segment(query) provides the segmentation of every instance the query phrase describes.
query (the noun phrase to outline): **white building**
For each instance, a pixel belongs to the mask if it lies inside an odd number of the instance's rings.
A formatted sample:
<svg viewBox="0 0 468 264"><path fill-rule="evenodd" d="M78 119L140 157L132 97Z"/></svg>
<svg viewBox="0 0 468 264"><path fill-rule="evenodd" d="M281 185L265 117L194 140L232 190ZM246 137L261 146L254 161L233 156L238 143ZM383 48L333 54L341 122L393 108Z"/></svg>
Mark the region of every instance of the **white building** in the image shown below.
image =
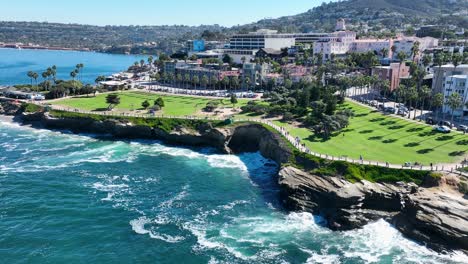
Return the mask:
<svg viewBox="0 0 468 264"><path fill-rule="evenodd" d="M356 33L351 31L342 30L320 37L314 47L314 54L323 53L323 60L329 60L333 54L337 56L342 56L350 52L364 52L373 51L375 52L383 57L382 49L386 49L388 53L385 57L390 58L397 56L391 53L391 47L396 46L396 52L403 51L409 56L411 55L411 49L417 40L420 44L420 53L427 49L433 48L438 46L438 40L430 37L421 38L400 36L395 39L356 39ZM339 29L346 29L346 27L343 20L338 20L336 28Z"/></svg>
<svg viewBox="0 0 468 264"><path fill-rule="evenodd" d="M468 75L453 75L445 77L444 87L445 85L444 96L446 102L450 95L454 93L459 93L463 101L462 106L454 110L454 116L468 118L468 108L465 106L468 101ZM443 112L451 114L453 110L449 106L445 105L443 109Z"/></svg>
<svg viewBox="0 0 468 264"><path fill-rule="evenodd" d="M230 49L253 50L258 50L264 48L279 50L283 48L288 48L295 45L295 39L292 34L280 34L275 30L261 29L256 32L252 32L247 34L242 34L234 35L230 40Z"/></svg>
<svg viewBox="0 0 468 264"><path fill-rule="evenodd" d="M451 64L447 64L449 65L444 65L440 67L436 66L433 67L433 73L434 71L432 89L434 94L439 93L445 94L446 85L446 81L450 81L450 76L459 75L468 75L468 64L463 64L456 67Z"/></svg>

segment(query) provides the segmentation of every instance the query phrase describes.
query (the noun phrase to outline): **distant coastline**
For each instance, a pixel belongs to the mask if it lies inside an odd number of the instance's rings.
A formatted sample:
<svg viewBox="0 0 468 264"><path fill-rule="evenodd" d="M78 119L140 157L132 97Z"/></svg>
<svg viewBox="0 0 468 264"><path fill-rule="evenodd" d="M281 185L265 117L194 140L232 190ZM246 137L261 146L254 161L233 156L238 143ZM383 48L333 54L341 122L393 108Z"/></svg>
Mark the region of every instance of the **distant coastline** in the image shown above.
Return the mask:
<svg viewBox="0 0 468 264"><path fill-rule="evenodd" d="M0 43L0 48L4 48L21 49L41 50L52 50L61 51L59 50L68 51L95 51L88 48L71 48L59 47L55 47L36 45L23 44L5 43Z"/></svg>

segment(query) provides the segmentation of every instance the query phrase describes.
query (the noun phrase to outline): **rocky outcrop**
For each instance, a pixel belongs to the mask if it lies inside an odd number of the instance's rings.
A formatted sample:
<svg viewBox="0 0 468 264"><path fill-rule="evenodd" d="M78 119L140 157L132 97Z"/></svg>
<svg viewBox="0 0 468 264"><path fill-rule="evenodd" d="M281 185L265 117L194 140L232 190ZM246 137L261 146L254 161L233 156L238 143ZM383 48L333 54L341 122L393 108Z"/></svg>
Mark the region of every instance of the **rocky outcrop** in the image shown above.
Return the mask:
<svg viewBox="0 0 468 264"><path fill-rule="evenodd" d="M253 124L249 123L227 127L215 128L208 122L202 123L195 128L189 128L180 126L176 126L172 131L167 131L157 127L137 125L125 121L110 118L104 121L98 121L91 118L57 118L49 116L47 113L36 113L34 114L22 113L20 118L25 122L50 129L67 130L76 133L84 133L107 134L119 138L136 139L153 139L162 140L168 143L195 146L210 146L216 148L222 152L228 154L259 151L262 155L275 161L279 164L287 162L292 155L292 153L280 136L276 133L272 132L260 124Z"/></svg>
<svg viewBox="0 0 468 264"><path fill-rule="evenodd" d="M421 188L413 184L381 184L364 181L353 184L339 177L323 177L307 173L303 170L316 168L317 164L310 160L295 156L279 134L271 131L261 124L249 123L229 126L215 129L209 122L199 124L196 128L176 127L169 131L154 127L136 125L121 119L108 119L104 121L98 121L91 118L53 118L44 113L27 114L22 112L21 119L25 122L32 123L46 128L68 130L77 133L107 134L120 138L157 139L170 143L194 146L212 146L225 153L236 153L260 151L262 155L283 165L288 164L293 156L296 163L300 164L306 169L302 170L291 167L283 167L279 173L279 183L281 190L281 198L286 208L293 211L304 211L324 216L328 222L328 226L334 230L347 230L361 227L370 222L382 218L392 223L405 235L436 249L457 249L468 250L468 201L461 196L445 195L428 188ZM426 182L428 187L437 186L437 182Z"/></svg>
<svg viewBox="0 0 468 264"><path fill-rule="evenodd" d="M249 124L236 127L231 133L231 137L229 138L228 147L235 153L258 151L265 157L273 160L279 164L288 163L293 154L291 150L287 146L285 142L278 133L272 132L259 124Z"/></svg>
<svg viewBox="0 0 468 264"><path fill-rule="evenodd" d="M19 114L21 107L21 105L16 103L15 103L11 100L2 99L1 101L0 99L0 114L3 115L9 115L11 116Z"/></svg>
<svg viewBox="0 0 468 264"><path fill-rule="evenodd" d="M403 202L404 206L401 212L392 219L392 222L402 233L411 238L424 243L438 250L446 248L461 249L468 251L468 203L466 199L454 194L434 191L422 188L416 193L404 197Z"/></svg>
<svg viewBox="0 0 468 264"><path fill-rule="evenodd" d="M392 223L404 234L435 249L457 249L468 250L468 201L461 196L445 195L439 192L424 188L420 188L412 184L401 183L396 185L375 183L364 181L354 184L338 177L323 177L310 174L292 167L285 167L279 173L279 183L281 187L281 198L286 207L291 210L309 212L320 215L326 218L330 229L337 230L345 230L357 228L377 219L384 219Z"/></svg>

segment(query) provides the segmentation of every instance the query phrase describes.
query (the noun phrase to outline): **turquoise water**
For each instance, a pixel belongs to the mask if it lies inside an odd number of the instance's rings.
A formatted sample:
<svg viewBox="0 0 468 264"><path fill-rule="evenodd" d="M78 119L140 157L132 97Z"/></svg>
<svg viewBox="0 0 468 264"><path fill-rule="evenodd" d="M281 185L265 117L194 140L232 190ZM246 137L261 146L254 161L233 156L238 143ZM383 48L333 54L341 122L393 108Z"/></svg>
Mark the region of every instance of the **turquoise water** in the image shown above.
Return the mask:
<svg viewBox="0 0 468 264"><path fill-rule="evenodd" d="M40 74L53 65L57 65L57 79L70 79L70 72L75 69L76 64L83 63L84 67L80 79L85 83L93 83L97 76L102 75L108 75L128 69L135 61L146 60L147 56L123 55L117 55L89 52L67 51L35 50L29 50L7 49L0 48L0 85L29 84L31 80L27 76L27 71L34 71ZM42 81L42 76L37 81Z"/></svg>
<svg viewBox="0 0 468 264"><path fill-rule="evenodd" d="M322 220L307 213L287 213L280 208L275 178L276 166L256 153L237 156L217 155L210 149L190 149L167 146L154 141L117 141L85 135L77 135L27 128L0 121L0 263L467 263L467 257L459 253L450 256L437 254L404 238L386 222L380 221L366 226L362 229L348 232L333 232L321 226Z"/></svg>

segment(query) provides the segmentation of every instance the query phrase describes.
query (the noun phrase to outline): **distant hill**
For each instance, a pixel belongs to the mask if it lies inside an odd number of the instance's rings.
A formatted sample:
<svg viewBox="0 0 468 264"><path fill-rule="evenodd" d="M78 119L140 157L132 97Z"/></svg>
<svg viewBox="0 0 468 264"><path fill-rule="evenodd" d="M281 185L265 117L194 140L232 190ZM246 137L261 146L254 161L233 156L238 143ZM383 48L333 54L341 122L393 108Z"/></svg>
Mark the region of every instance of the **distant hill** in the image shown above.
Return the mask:
<svg viewBox="0 0 468 264"><path fill-rule="evenodd" d="M384 27L389 29L400 28L406 24L417 25L435 23L453 24L457 26L467 28L468 26L468 0L347 0L328 3L325 3L306 12L301 14L273 19L267 19L261 20L255 23L237 27L238 31L247 31L258 28L266 28L277 29L284 32L297 31L305 32L314 31L328 31L333 30L336 20L340 18L345 18L348 23L357 27L365 23L372 27L379 29Z"/></svg>
<svg viewBox="0 0 468 264"><path fill-rule="evenodd" d="M227 28L216 25L192 26L173 25L161 26L99 26L37 22L0 22L0 42L11 43L18 42L70 48L87 48L119 53L127 52L136 53L144 52L151 53L158 51L169 53L174 52L182 48L186 40L202 37L207 40L220 40L227 39L230 34L253 31L260 28L276 29L282 32L324 32L333 31L337 19L344 18L349 28L363 34L367 32L382 34L386 31L401 30L426 24L433 24L447 26L451 25L463 28L468 32L468 0L348 0L326 3L300 14L273 19L264 19L255 23Z"/></svg>

